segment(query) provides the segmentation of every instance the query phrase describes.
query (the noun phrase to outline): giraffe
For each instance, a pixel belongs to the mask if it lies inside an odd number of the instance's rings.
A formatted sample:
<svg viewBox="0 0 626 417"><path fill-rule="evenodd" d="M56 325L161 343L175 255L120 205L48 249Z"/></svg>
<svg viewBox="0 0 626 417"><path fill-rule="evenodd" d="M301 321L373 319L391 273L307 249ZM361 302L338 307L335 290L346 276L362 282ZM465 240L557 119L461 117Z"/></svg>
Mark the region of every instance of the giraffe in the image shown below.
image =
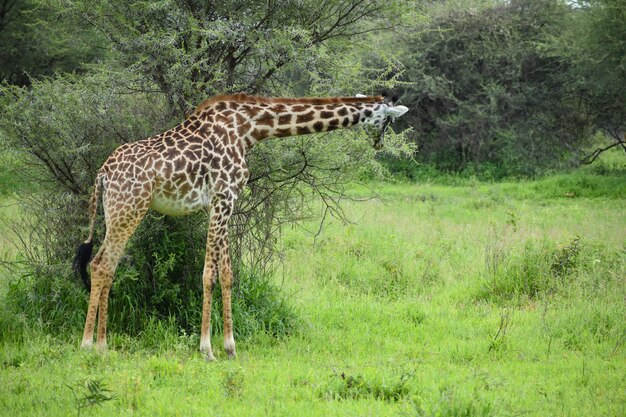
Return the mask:
<svg viewBox="0 0 626 417"><path fill-rule="evenodd" d="M126 244L150 207L167 215L186 215L205 209L209 214L205 261L203 272L203 300L200 347L207 360L214 360L210 337L212 292L218 277L222 289L224 348L229 357L236 357L231 308L231 291L233 282L228 241L228 223L236 201L250 177L245 156L255 144L266 139L307 134L363 125L369 131L374 149L382 149L385 131L393 119L408 111L408 107L395 105L396 97L370 96L319 98L266 98L241 94L214 96L204 102L181 124L167 131L137 142L123 144L113 152L98 171L89 204L89 236L79 247L74 264L90 293L82 344L83 349L92 347L94 327L98 316L96 348L106 349L106 334L108 299L115 271ZM106 228L104 241L91 262L91 280L86 269L91 258L98 197L102 191Z"/></svg>

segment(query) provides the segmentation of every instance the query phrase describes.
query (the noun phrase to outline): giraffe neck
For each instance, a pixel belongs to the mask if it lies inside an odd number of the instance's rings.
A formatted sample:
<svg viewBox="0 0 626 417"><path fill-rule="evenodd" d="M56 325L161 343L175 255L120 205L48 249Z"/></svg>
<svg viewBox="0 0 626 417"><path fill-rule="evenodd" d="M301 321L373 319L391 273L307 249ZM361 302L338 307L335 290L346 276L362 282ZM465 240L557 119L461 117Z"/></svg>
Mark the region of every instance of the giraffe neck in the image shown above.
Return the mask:
<svg viewBox="0 0 626 417"><path fill-rule="evenodd" d="M196 112L199 118L213 122L214 129L219 129L218 125L230 125L244 148L248 150L261 141L271 138L293 136L350 128L365 121L382 102L382 97L355 98L303 99L267 99L239 95L213 98L210 103L201 105Z"/></svg>

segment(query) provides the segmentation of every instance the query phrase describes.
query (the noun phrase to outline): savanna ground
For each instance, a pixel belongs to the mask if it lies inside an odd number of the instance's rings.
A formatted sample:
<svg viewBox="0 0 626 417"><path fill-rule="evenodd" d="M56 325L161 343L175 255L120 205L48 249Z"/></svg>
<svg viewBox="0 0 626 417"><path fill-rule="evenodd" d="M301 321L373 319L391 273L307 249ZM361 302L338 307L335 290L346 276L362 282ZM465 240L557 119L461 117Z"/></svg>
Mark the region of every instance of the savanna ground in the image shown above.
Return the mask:
<svg viewBox="0 0 626 417"><path fill-rule="evenodd" d="M300 317L296 332L280 339L261 333L238 342L238 359L227 361L218 336L213 341L217 362L207 364L197 350L199 336L182 334L158 323L136 338L110 332L108 353L79 350L80 328L63 335L40 332L40 325L2 311L4 332L0 345L0 416L136 415L154 416L331 415L469 416L626 415L626 179L624 171L595 169L551 176L536 181L501 183L482 183L468 179L372 184L381 197L368 199L369 191L355 187L344 207L353 224L330 220L316 238L317 222L283 231L284 260L274 279ZM20 215L13 205L15 189L0 196L4 220ZM0 239L3 256L19 256L7 246L9 230L4 225ZM20 278L1 272L0 297L5 297L9 281ZM5 190L14 179L3 176Z"/></svg>

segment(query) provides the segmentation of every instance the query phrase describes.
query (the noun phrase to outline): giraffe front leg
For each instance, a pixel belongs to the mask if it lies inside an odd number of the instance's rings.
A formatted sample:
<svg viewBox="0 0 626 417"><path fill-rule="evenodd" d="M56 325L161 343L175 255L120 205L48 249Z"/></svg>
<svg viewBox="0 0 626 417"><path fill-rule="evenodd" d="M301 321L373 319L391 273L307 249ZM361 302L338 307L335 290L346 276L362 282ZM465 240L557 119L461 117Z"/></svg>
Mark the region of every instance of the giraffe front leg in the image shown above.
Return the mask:
<svg viewBox="0 0 626 417"><path fill-rule="evenodd" d="M231 305L231 296L233 279L229 252L228 229L228 222L234 207L236 196L222 196L214 201L211 220L210 233L214 238L211 247L211 252L216 255L219 267L219 277L222 294L223 314L224 348L229 357L233 359L236 355L235 344L233 333L233 325Z"/></svg>
<svg viewBox="0 0 626 417"><path fill-rule="evenodd" d="M222 294L224 334L224 349L230 358L236 358L236 353L233 331L233 321L232 316L231 301L233 278L227 242L222 250L220 258L220 271L219 275Z"/></svg>
<svg viewBox="0 0 626 417"><path fill-rule="evenodd" d="M211 361L215 360L212 350L210 337L211 329L210 323L211 317L212 293L216 278L215 257L211 252L211 247L210 242L211 238L211 234L209 233L207 244L207 251L205 257L205 262L203 274L203 305L201 331L200 350L201 352L206 354L206 360Z"/></svg>

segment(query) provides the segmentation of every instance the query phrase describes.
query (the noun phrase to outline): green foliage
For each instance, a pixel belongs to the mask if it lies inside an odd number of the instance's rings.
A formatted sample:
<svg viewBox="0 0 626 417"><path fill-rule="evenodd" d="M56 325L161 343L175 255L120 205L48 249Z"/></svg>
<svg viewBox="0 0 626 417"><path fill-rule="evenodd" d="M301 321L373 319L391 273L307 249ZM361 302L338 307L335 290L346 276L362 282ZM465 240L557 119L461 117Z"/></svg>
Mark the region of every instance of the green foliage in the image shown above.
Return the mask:
<svg viewBox="0 0 626 417"><path fill-rule="evenodd" d="M236 365L229 367L223 371L222 376L222 386L224 395L229 398L237 398L241 397L244 385L245 380L245 376L242 368Z"/></svg>
<svg viewBox="0 0 626 417"><path fill-rule="evenodd" d="M0 196L9 195L16 193L25 186L23 179L19 172L24 166L24 164L18 153L7 149L8 150L3 149L3 145L0 141Z"/></svg>
<svg viewBox="0 0 626 417"><path fill-rule="evenodd" d="M76 402L76 406L77 416L80 417L82 410L94 406L100 406L104 403L115 399L116 395L108 395L111 391L106 386L101 379L94 379L92 380L87 380L78 382L75 387L69 385L67 386L70 390Z"/></svg>
<svg viewBox="0 0 626 417"><path fill-rule="evenodd" d="M319 388L318 395L322 398L336 400L350 400L367 398L371 398L388 402L395 402L404 399L409 393L409 389L406 384L411 378L412 374L402 374L396 381L389 383L379 380L369 380L361 375L350 375L343 372L341 374L333 376L326 385Z"/></svg>
<svg viewBox="0 0 626 417"><path fill-rule="evenodd" d="M87 307L87 298L85 292L73 282L69 280L67 271L60 271L51 268L32 271L28 275L9 281L9 289L5 299L7 311L15 317L23 317L24 321L40 330L47 332L68 335L73 334L84 325L84 312ZM0 333L9 333L5 331Z"/></svg>
<svg viewBox="0 0 626 417"><path fill-rule="evenodd" d="M569 149L579 148L587 137L586 125L576 102L568 99L568 84L560 76L569 63L564 57L543 53L543 47L564 25L570 12L567 6L558 1L539 0L489 3L461 9L451 7L439 12L423 30L415 35L407 45L406 72L404 80L411 82L403 101L413 110L402 122L415 126L415 134L420 150L420 160L433 163L445 171L464 172L471 170L486 179L513 175L531 176L550 168L560 167L572 155Z"/></svg>
<svg viewBox="0 0 626 417"><path fill-rule="evenodd" d="M626 28L623 23L626 18L626 2L622 0L592 0L579 3L573 14L571 24L566 26L564 33L549 46L549 53L562 56L574 63L564 70L564 75L570 83L571 95L584 104L581 111L595 127L601 129L607 134L604 143L626 141L623 135L626 127L626 112L624 104L626 100ZM622 145L622 155L624 150Z"/></svg>
<svg viewBox="0 0 626 417"><path fill-rule="evenodd" d="M552 242L545 241L539 242L527 241L520 251L496 241L487 246L485 257L486 266L482 285L476 298L504 303L509 302L523 303L532 300L539 300L558 292L567 292L569 287L583 286L589 289L598 288L598 279L608 280L613 279L609 271L619 270L619 256L601 245L596 245L581 241L581 237L575 237L568 243L559 248Z"/></svg>
<svg viewBox="0 0 626 417"><path fill-rule="evenodd" d="M141 74L157 86L181 114L187 113L205 99L216 94L243 91L250 93L273 93L284 92L309 93L322 87L325 95L349 93L339 81L342 71L356 76L354 63L336 59L351 53L354 44L346 40L354 38L354 34L387 28L392 24L388 17L400 15L408 8L403 2L394 0L384 4L371 0L360 2L348 0L333 0L326 2L321 9L315 0L292 2L240 1L208 4L203 1L178 2L169 0L156 3L140 1L102 2L81 1L65 3L67 16L79 23L93 25L113 42L115 48L112 59L116 64ZM353 78L349 81L351 90L368 85L368 79Z"/></svg>
<svg viewBox="0 0 626 417"><path fill-rule="evenodd" d="M84 72L87 64L104 56L104 38L96 33L91 26L79 25L58 25L62 8L58 2L43 0L9 0L0 3L0 36L3 40L0 44L0 81L21 86L30 85L33 79L52 75L58 72Z"/></svg>
<svg viewBox="0 0 626 417"><path fill-rule="evenodd" d="M459 393L458 390L449 387L440 388L440 397L436 404L429 407L424 407L419 404L415 404L415 408L416 416L421 417L489 417L497 414L492 403L476 395L464 395Z"/></svg>
<svg viewBox="0 0 626 417"><path fill-rule="evenodd" d="M572 172L547 176L534 182L522 182L512 183L504 187L503 191L508 195L520 198L547 199L565 199L588 198L617 199L622 199L626 197L626 186L624 174L612 175L601 175L587 174L580 172Z"/></svg>
<svg viewBox="0 0 626 417"><path fill-rule="evenodd" d="M109 329L113 332L139 337L144 348L157 348L165 343L174 346L179 342L179 334L199 333L202 305L202 263L197 260L204 259L203 243L187 241L179 236L180 232L148 221L146 227L152 226L151 230L143 232L129 249L131 264L123 262L115 279L109 303ZM51 270L41 270L21 279L11 281L6 299L8 312L5 324L0 318L0 336L10 338L12 327L19 327L19 322L13 322L10 314L21 315L30 323L37 323L39 328L47 332L69 336L79 333L83 326L88 297L84 290L67 276L71 274L66 270L58 271L55 276ZM299 320L292 306L286 302L280 289L267 276L240 270L233 291L233 313L235 337L245 339L257 334L267 334L273 337L283 337L297 330ZM221 334L222 328L221 313L221 289L215 287L212 320L212 334ZM143 252L132 246L143 243L154 245L151 259L142 258ZM139 271L154 271L148 278L140 276ZM165 246L159 238L170 244ZM165 251L167 258L160 258Z"/></svg>
<svg viewBox="0 0 626 417"><path fill-rule="evenodd" d="M552 283L550 271L551 267L551 259L554 253L554 248L547 243L528 242L520 253L506 253L504 248L490 248L486 256L487 276L478 298L500 300L521 299L536 298L547 293L551 288Z"/></svg>

